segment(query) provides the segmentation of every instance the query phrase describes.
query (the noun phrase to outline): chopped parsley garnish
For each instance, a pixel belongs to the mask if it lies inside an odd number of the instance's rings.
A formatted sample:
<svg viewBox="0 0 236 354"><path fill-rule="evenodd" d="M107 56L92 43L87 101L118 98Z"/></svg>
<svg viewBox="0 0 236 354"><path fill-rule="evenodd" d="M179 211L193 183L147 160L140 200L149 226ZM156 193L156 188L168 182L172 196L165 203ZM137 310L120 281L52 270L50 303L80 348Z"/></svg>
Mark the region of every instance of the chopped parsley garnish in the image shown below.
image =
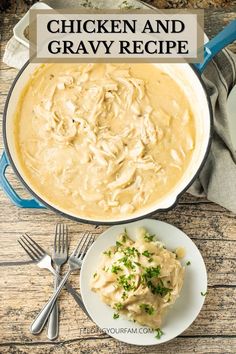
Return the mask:
<svg viewBox="0 0 236 354"><path fill-rule="evenodd" d="M160 339L161 337L164 333L160 328L158 328L155 330L156 332L155 338Z"/></svg>
<svg viewBox="0 0 236 354"><path fill-rule="evenodd" d="M122 243L118 241L116 241L116 247L118 248L122 246Z"/></svg>
<svg viewBox="0 0 236 354"><path fill-rule="evenodd" d="M156 235L150 235L147 231L144 236L144 239L149 242L152 242L155 236Z"/></svg>
<svg viewBox="0 0 236 354"><path fill-rule="evenodd" d="M93 276L94 279L97 275L97 273L94 273Z"/></svg>
<svg viewBox="0 0 236 354"><path fill-rule="evenodd" d="M160 275L160 267L159 265L156 267L146 267L145 269L145 273L144 271L143 275L144 280L147 280Z"/></svg>
<svg viewBox="0 0 236 354"><path fill-rule="evenodd" d="M150 281L151 282L147 284L153 294L157 294L161 296L162 297L163 297L169 293L172 289L165 287L162 280L160 279L157 285L152 285L154 284Z"/></svg>
<svg viewBox="0 0 236 354"><path fill-rule="evenodd" d="M128 247L124 249L123 252L126 256L135 257L133 256L138 255L139 257L140 253L135 247Z"/></svg>
<svg viewBox="0 0 236 354"><path fill-rule="evenodd" d="M154 254L152 253L151 253L147 250L146 250L141 254L144 256L148 258L152 256Z"/></svg>
<svg viewBox="0 0 236 354"><path fill-rule="evenodd" d="M119 276L118 280L118 284L123 287L125 291L130 291L135 289L135 282L130 282L130 281L134 276L135 275L131 274L127 276L123 275Z"/></svg>
<svg viewBox="0 0 236 354"><path fill-rule="evenodd" d="M114 313L113 315L113 319L118 319L119 318L119 314L118 313Z"/></svg>
<svg viewBox="0 0 236 354"><path fill-rule="evenodd" d="M119 303L114 304L114 308L118 311L122 309L123 308L123 304L121 302L117 302Z"/></svg>
<svg viewBox="0 0 236 354"><path fill-rule="evenodd" d="M110 267L105 267L105 265L102 269L103 271L108 272L109 268Z"/></svg>
<svg viewBox="0 0 236 354"><path fill-rule="evenodd" d="M128 268L129 269L134 269L135 267L131 260L126 256L123 257L118 260L118 261L124 264L124 266Z"/></svg>
<svg viewBox="0 0 236 354"><path fill-rule="evenodd" d="M111 272L117 274L119 274L117 273L123 269L119 266L113 264L111 268Z"/></svg>
<svg viewBox="0 0 236 354"><path fill-rule="evenodd" d="M124 232L122 235L122 241L124 244L127 240L128 236L127 230L125 227Z"/></svg>
<svg viewBox="0 0 236 354"><path fill-rule="evenodd" d="M154 307L148 304L147 304L143 303L145 304L140 304L140 309L145 311L147 314L152 315L154 314Z"/></svg>
<svg viewBox="0 0 236 354"><path fill-rule="evenodd" d="M188 261L186 263L187 266L191 265L191 263L192 262Z"/></svg>
<svg viewBox="0 0 236 354"><path fill-rule="evenodd" d="M142 275L142 278L145 283L151 291L154 294L161 295L159 296L163 297L172 290L172 289L165 287L163 282L160 278L157 284L154 284L153 282L153 278L158 277L160 274L160 266L156 266L158 267L147 267Z"/></svg>
<svg viewBox="0 0 236 354"><path fill-rule="evenodd" d="M201 292L202 297L203 296L206 296L207 294L207 290L205 293Z"/></svg>
<svg viewBox="0 0 236 354"><path fill-rule="evenodd" d="M104 251L103 254L109 256L107 257L111 257L111 250L107 251Z"/></svg>
<svg viewBox="0 0 236 354"><path fill-rule="evenodd" d="M123 291L121 298L123 299L121 300L126 300L128 296L125 291L124 293Z"/></svg>

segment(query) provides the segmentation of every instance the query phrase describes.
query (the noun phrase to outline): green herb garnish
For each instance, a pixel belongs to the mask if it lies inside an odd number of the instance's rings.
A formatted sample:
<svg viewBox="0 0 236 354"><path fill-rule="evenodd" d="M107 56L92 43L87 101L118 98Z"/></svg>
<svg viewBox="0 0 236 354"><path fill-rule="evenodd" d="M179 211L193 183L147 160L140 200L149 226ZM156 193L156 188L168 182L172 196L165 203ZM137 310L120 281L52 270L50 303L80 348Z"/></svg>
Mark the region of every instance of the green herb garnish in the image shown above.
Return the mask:
<svg viewBox="0 0 236 354"><path fill-rule="evenodd" d="M152 253L151 253L147 250L146 250L141 254L144 256L148 258L152 256L154 254Z"/></svg>
<svg viewBox="0 0 236 354"><path fill-rule="evenodd" d="M119 266L113 264L111 268L111 272L117 274L119 274L117 273L123 269Z"/></svg>
<svg viewBox="0 0 236 354"><path fill-rule="evenodd" d="M186 263L187 266L191 265L191 263L192 262L188 261Z"/></svg>
<svg viewBox="0 0 236 354"><path fill-rule="evenodd" d="M124 293L123 291L121 298L123 299L121 300L126 300L128 296L125 291Z"/></svg>
<svg viewBox="0 0 236 354"><path fill-rule="evenodd" d="M130 282L130 281L134 276L135 275L131 274L127 276L123 275L121 275L118 279L118 284L123 287L125 291L130 291L135 289L135 282Z"/></svg>
<svg viewBox="0 0 236 354"><path fill-rule="evenodd" d="M157 294L161 296L162 297L163 297L169 293L172 289L165 287L162 280L160 279L157 285L153 285L153 283L151 281L147 284L153 294Z"/></svg>
<svg viewBox="0 0 236 354"><path fill-rule="evenodd" d="M96 271L93 275L93 277L94 279L97 275Z"/></svg>
<svg viewBox="0 0 236 354"><path fill-rule="evenodd" d="M134 257L135 255L139 256L140 254L140 252L134 247L128 247L124 249L123 252L126 256Z"/></svg>
<svg viewBox="0 0 236 354"><path fill-rule="evenodd" d="M119 303L114 304L114 308L118 311L119 311L123 308L123 304L121 302L117 302Z"/></svg>
<svg viewBox="0 0 236 354"><path fill-rule="evenodd" d="M147 280L160 275L160 271L161 269L159 265L156 267L147 267L146 266L145 271L142 276L143 276L144 280Z"/></svg>
<svg viewBox="0 0 236 354"><path fill-rule="evenodd" d="M144 236L144 239L149 242L152 242L155 236L156 235L150 235L147 231Z"/></svg>
<svg viewBox="0 0 236 354"><path fill-rule="evenodd" d="M107 251L104 251L103 254L109 256L107 257L111 257L111 250Z"/></svg>
<svg viewBox="0 0 236 354"><path fill-rule="evenodd" d="M128 236L127 230L125 227L124 232L122 236L122 241L124 244L127 240Z"/></svg>
<svg viewBox="0 0 236 354"><path fill-rule="evenodd" d="M119 318L119 314L118 313L114 313L113 315L113 319L118 319Z"/></svg>
<svg viewBox="0 0 236 354"><path fill-rule="evenodd" d="M160 339L161 337L164 333L160 328L158 328L155 330L156 332L155 338Z"/></svg>
<svg viewBox="0 0 236 354"><path fill-rule="evenodd" d="M172 290L172 289L165 287L163 282L160 278L157 284L154 284L153 282L153 278L155 278L159 276L160 274L160 266L156 266L158 267L147 267L142 275L143 282L146 284L153 294L156 294L161 296L162 297L163 297Z"/></svg>
<svg viewBox="0 0 236 354"><path fill-rule="evenodd" d="M129 269L135 269L135 267L131 260L126 256L123 257L118 260L118 261L124 264L124 266L128 268Z"/></svg>
<svg viewBox="0 0 236 354"><path fill-rule="evenodd" d="M147 304L143 303L145 304L140 304L140 309L145 311L147 314L152 315L154 314L154 307L148 304Z"/></svg>
<svg viewBox="0 0 236 354"><path fill-rule="evenodd" d="M116 241L116 247L118 248L122 246L122 243L118 241Z"/></svg>
<svg viewBox="0 0 236 354"><path fill-rule="evenodd" d="M206 296L207 294L207 290L205 293L201 292L202 297L203 296Z"/></svg>

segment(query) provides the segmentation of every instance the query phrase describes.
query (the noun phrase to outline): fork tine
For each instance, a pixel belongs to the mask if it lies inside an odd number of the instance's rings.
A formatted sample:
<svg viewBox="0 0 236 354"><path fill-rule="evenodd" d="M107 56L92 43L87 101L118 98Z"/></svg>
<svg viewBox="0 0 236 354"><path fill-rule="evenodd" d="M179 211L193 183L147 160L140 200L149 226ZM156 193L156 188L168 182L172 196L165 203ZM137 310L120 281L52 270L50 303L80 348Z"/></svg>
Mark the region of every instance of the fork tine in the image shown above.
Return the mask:
<svg viewBox="0 0 236 354"><path fill-rule="evenodd" d="M24 249L30 257L31 258L36 261L37 260L39 259L39 255L33 250L31 246L28 242L27 239L23 238L23 235L18 241L20 244Z"/></svg>
<svg viewBox="0 0 236 354"><path fill-rule="evenodd" d="M36 242L37 241L35 241L26 233L21 237L24 237L36 252L38 252L40 256L42 256L46 253L45 252Z"/></svg>
<svg viewBox="0 0 236 354"><path fill-rule="evenodd" d="M63 228L62 239L62 252L65 252L65 236L66 228L65 224L63 224Z"/></svg>
<svg viewBox="0 0 236 354"><path fill-rule="evenodd" d="M67 252L68 250L68 228L66 224L63 224L63 238L62 242L63 252Z"/></svg>
<svg viewBox="0 0 236 354"><path fill-rule="evenodd" d="M24 244L24 245L28 247L28 248L31 252L31 254L32 252L37 259L38 259L43 256L42 255L40 252L40 251L37 250L31 242L27 239L26 234L21 236L21 240Z"/></svg>
<svg viewBox="0 0 236 354"><path fill-rule="evenodd" d="M61 241L62 243L62 230L63 224L60 223L59 226L59 232L58 239L59 237L58 244L58 249L59 247L58 251L61 252L62 248Z"/></svg>
<svg viewBox="0 0 236 354"><path fill-rule="evenodd" d="M81 248L81 246L84 240L89 234L89 232L85 232L80 240L77 245L73 253L71 254L74 256L76 255Z"/></svg>
<svg viewBox="0 0 236 354"><path fill-rule="evenodd" d="M55 231L54 244L54 250L56 253L58 249L57 244L58 246L58 233L59 225L57 222Z"/></svg>
<svg viewBox="0 0 236 354"><path fill-rule="evenodd" d="M91 241L93 238L94 237L93 234L88 233L88 235L85 239L82 246L81 245L80 252L77 253L77 257L78 257L82 260L84 257L91 242Z"/></svg>
<svg viewBox="0 0 236 354"><path fill-rule="evenodd" d="M68 251L69 246L68 241L68 227L66 224L66 232L65 247L65 251L69 252Z"/></svg>

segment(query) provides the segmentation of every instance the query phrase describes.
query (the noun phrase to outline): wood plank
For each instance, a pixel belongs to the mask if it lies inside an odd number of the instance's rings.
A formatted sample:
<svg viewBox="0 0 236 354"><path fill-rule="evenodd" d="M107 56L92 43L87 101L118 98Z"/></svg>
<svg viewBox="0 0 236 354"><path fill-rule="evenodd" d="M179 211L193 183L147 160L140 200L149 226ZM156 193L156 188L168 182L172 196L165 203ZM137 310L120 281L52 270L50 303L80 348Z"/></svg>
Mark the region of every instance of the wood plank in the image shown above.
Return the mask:
<svg viewBox="0 0 236 354"><path fill-rule="evenodd" d="M22 340L45 341L45 332L36 337L30 335L29 330L30 324L51 293L52 289L52 276L46 270L42 271L32 264L28 264L20 267L1 267L0 292L1 302L8 305L0 307L0 314L1 342L18 342ZM211 336L222 335L234 335L236 322L235 316L236 306L234 300L236 296L236 287L227 288L223 287L209 288L205 303L200 314L193 324L184 332L183 336L203 336L206 334ZM60 305L62 316L60 324L60 341L70 338L74 338L78 336L78 328L82 326L89 329L95 325L89 320L75 303L72 297L64 290L61 297ZM78 273L71 276L71 283L75 288L79 290L79 277ZM87 337L87 333L80 333L81 338ZM201 296L200 292L206 289L199 289L199 296ZM98 327L95 332L99 334ZM3 320L7 318L7 321Z"/></svg>
<svg viewBox="0 0 236 354"><path fill-rule="evenodd" d="M14 342L10 345L4 343L0 344L1 354L50 354L54 353L61 354L69 353L84 354L107 354L111 352L115 354L155 354L159 353L164 354L189 354L193 353L208 354L225 354L230 353L235 354L236 340L233 336L232 338L206 336L202 337L179 337L167 343L156 346L145 347L128 345L117 341L111 338L99 338L95 335L82 339L79 335L76 338L70 339L56 343L47 341L39 342L33 342L25 343L24 341L18 342Z"/></svg>
<svg viewBox="0 0 236 354"><path fill-rule="evenodd" d="M5 212L0 214L2 216L0 220L1 229L6 231L0 233L1 242L0 257L1 260L0 265L1 269L10 262L18 262L19 265L28 260L27 256L17 243L19 236L25 232L30 233L39 244L50 252L52 246L53 240L54 227L55 223L63 220L68 224L70 232L71 242L71 250L85 230L89 230L98 235L108 227L100 226L96 228L92 225L86 225L63 219L57 215L47 210L37 212L34 210L25 211L16 207L11 207L16 213L12 212L10 217L5 221ZM210 286L225 285L236 285L236 276L235 272L236 262L235 239L226 238L222 240L213 238L215 234L215 230L208 227L208 232L207 239L201 238L201 234L205 233L205 224L198 223L188 230L188 225L183 224L179 225L181 229L189 234L202 253L208 272L208 281ZM171 212L173 219L177 220L176 211L182 206L178 206L175 210ZM161 220L169 221L172 224L177 224L165 217ZM230 236L231 237L233 233L229 232L224 237ZM234 238L235 238L235 222L234 220ZM196 238L196 227L199 233ZM181 212L182 218L185 212ZM21 217L24 212L23 219ZM16 228L16 221L17 223L17 231ZM209 238L209 233L212 238Z"/></svg>

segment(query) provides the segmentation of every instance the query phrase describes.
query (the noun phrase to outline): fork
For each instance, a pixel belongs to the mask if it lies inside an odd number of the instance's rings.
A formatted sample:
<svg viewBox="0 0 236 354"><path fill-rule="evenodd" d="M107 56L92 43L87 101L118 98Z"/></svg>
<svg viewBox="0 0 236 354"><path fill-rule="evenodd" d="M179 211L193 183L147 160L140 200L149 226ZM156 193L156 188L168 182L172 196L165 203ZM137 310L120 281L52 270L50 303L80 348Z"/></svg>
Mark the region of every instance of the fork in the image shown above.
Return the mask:
<svg viewBox="0 0 236 354"><path fill-rule="evenodd" d="M87 251L91 241L94 236L89 233L85 233L81 240L79 242L73 253L71 255L68 261L69 268L67 272L61 281L55 293L51 297L47 303L40 312L36 318L33 322L30 328L32 334L38 334L42 331L56 301L64 285L72 272L76 270L81 268L84 257Z"/></svg>
<svg viewBox="0 0 236 354"><path fill-rule="evenodd" d="M67 225L61 224L57 224L55 232L54 245L52 254L52 258L54 265L55 263L55 268L58 274L60 274L60 270L62 265L67 261L68 255L68 229ZM59 332L59 311L58 302L56 301L49 318L48 324L48 328L47 337L51 340L57 339ZM54 281L54 292L55 292L59 284L58 276L55 274Z"/></svg>
<svg viewBox="0 0 236 354"><path fill-rule="evenodd" d="M51 258L42 247L27 234L21 236L18 240L18 242L32 260L35 264L36 263L39 268L48 270L53 274L58 276L59 281L63 280L62 279L52 266L52 260ZM90 317L85 307L81 297L75 289L67 282L65 286L68 291L74 298L77 303L83 311L88 317Z"/></svg>

